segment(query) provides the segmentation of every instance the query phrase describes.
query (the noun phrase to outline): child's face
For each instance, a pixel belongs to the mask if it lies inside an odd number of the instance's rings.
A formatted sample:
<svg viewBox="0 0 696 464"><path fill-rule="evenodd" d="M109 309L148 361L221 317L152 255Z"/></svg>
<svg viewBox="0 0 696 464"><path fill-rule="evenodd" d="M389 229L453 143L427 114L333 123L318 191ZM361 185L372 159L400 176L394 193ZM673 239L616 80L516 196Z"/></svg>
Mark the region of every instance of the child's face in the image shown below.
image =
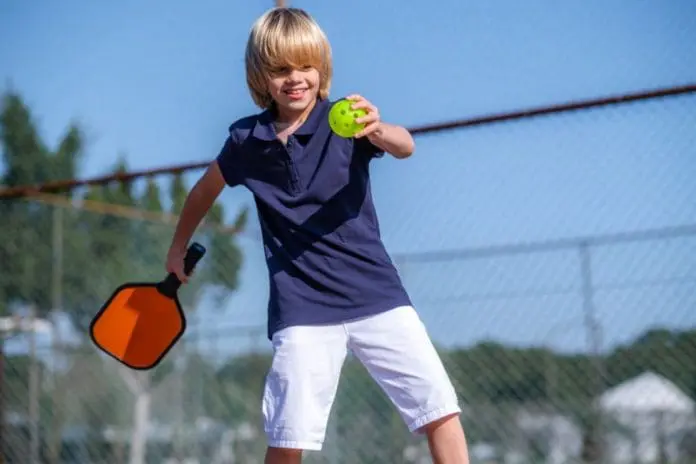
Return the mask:
<svg viewBox="0 0 696 464"><path fill-rule="evenodd" d="M301 68L282 68L271 73L268 79L268 85L269 91L274 101L275 101L282 116L290 116L300 114L306 110L313 104L317 97L319 91L320 79L319 73L316 68L309 66Z"/></svg>

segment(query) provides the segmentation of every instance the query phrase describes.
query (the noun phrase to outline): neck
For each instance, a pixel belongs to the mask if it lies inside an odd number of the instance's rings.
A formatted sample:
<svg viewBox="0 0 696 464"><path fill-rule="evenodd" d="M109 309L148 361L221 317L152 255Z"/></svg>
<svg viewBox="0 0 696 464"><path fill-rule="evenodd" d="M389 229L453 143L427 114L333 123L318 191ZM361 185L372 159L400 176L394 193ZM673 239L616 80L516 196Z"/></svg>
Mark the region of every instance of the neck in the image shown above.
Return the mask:
<svg viewBox="0 0 696 464"><path fill-rule="evenodd" d="M279 107L277 107L276 118L276 122L289 125L301 124L305 121L307 117L315 106L317 101L314 99L307 108L302 111L298 112Z"/></svg>

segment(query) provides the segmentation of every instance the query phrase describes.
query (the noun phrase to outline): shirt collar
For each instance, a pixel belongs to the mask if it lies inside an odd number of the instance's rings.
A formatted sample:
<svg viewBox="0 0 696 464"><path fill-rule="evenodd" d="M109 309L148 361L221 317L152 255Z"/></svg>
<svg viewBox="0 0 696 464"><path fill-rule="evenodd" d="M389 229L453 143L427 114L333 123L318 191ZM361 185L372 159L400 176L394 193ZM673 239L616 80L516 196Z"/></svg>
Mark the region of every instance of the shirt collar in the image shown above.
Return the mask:
<svg viewBox="0 0 696 464"><path fill-rule="evenodd" d="M323 119L328 118L327 111L331 103L327 100L317 99L315 106L311 111L306 120L294 133L298 135L311 135L316 132ZM257 138L266 141L272 141L276 139L276 133L273 125L273 121L275 117L275 109L272 107L262 112L258 118L252 131L252 135Z"/></svg>

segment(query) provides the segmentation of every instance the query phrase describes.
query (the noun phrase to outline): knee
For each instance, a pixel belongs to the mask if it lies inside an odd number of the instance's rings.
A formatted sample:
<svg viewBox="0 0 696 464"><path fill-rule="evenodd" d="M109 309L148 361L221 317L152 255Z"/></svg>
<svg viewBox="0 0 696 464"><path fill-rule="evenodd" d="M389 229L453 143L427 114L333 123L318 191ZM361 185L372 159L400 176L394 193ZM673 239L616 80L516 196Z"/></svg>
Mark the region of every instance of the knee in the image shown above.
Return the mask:
<svg viewBox="0 0 696 464"><path fill-rule="evenodd" d="M265 464L293 464L300 463L302 458L302 450L300 449L281 448L273 447L268 447L266 457Z"/></svg>

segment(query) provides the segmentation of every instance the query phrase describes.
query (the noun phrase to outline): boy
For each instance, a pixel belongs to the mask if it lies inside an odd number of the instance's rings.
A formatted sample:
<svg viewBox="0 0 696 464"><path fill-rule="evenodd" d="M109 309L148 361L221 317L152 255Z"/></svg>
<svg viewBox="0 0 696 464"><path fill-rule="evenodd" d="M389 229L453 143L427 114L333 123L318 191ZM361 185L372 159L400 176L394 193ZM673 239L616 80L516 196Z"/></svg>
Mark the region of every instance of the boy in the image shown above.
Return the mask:
<svg viewBox="0 0 696 464"><path fill-rule="evenodd" d="M275 353L265 384L262 407L268 444L266 464L301 463L303 450L321 450L346 351L351 350L391 399L411 432L426 433L434 463L469 464L456 393L381 241L369 183L369 162L387 152L400 159L413 154L414 141L406 129L380 121L378 108L361 96L350 96L355 108L367 109L364 131L347 140L332 133L328 125L329 91L332 75L331 48L322 30L305 11L294 8L274 8L258 19L250 33L245 56L248 87L253 99L263 112L232 123L222 150L186 198L167 258L167 270L186 282L182 267L186 246L200 222L225 186L243 185L253 193L258 211L269 275L268 332Z"/></svg>

